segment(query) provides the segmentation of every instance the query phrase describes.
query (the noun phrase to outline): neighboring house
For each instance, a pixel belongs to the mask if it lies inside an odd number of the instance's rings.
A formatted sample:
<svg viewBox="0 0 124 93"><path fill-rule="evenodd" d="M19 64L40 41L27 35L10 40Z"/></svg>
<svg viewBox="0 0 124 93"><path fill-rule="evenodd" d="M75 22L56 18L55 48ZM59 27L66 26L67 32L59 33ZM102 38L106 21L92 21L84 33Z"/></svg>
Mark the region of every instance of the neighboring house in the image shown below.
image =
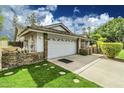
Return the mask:
<svg viewBox="0 0 124 93"><path fill-rule="evenodd" d="M20 41L20 40L24 42L24 49L29 51L30 52L43 52L44 56L44 58L54 58L64 56L70 55L78 53L80 48L81 48L82 44L82 39L86 39L82 37L74 34L64 25L61 23L57 23L59 24L55 24L46 26L35 26L31 27L31 26L26 27L24 30L19 33L17 33L16 40L16 41Z"/></svg>

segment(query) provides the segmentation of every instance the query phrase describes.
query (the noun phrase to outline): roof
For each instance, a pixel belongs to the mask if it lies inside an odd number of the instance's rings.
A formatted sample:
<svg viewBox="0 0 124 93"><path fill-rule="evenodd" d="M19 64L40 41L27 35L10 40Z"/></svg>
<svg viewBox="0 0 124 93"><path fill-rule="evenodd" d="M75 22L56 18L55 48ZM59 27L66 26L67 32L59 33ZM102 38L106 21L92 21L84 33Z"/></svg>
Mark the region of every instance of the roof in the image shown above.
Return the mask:
<svg viewBox="0 0 124 93"><path fill-rule="evenodd" d="M57 24L48 25L44 27L54 29L54 27L59 27L60 26L61 27L69 33L73 33L67 28L69 27L67 27L62 23L55 23Z"/></svg>
<svg viewBox="0 0 124 93"><path fill-rule="evenodd" d="M21 32L19 35L21 35L26 31L29 29L32 30L38 30L40 33L40 31L46 33L55 33L60 34L73 36L80 37L80 36L73 33L63 24L61 23L57 24L56 24L45 26L28 26L22 31ZM61 26L64 30L65 28L65 31L62 31L52 28L57 26Z"/></svg>

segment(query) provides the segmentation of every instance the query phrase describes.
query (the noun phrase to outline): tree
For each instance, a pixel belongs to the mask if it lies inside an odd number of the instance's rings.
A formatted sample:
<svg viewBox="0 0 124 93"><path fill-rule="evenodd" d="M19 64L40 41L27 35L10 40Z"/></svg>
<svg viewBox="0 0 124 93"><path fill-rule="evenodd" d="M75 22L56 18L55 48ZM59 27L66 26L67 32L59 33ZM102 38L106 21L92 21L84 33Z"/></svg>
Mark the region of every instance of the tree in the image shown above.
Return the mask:
<svg viewBox="0 0 124 93"><path fill-rule="evenodd" d="M89 37L91 32L91 27L87 27L88 33Z"/></svg>
<svg viewBox="0 0 124 93"><path fill-rule="evenodd" d="M13 16L12 24L15 32L15 35L14 40L16 40L16 36L18 32L18 26L17 28L18 24L18 18L16 14Z"/></svg>
<svg viewBox="0 0 124 93"><path fill-rule="evenodd" d="M95 40L93 41L98 41L101 37L101 35L97 33L98 34L93 34L91 35L91 39Z"/></svg>
<svg viewBox="0 0 124 93"><path fill-rule="evenodd" d="M2 30L4 18L3 16L0 16L0 32Z"/></svg>
<svg viewBox="0 0 124 93"><path fill-rule="evenodd" d="M105 41L112 42L122 42L124 35L124 18L116 18L112 20L98 28L95 32L101 35L102 37L108 39Z"/></svg>
<svg viewBox="0 0 124 93"><path fill-rule="evenodd" d="M34 26L38 23L38 21L35 13L33 11L32 13L28 15L26 21L27 25Z"/></svg>
<svg viewBox="0 0 124 93"><path fill-rule="evenodd" d="M18 19L17 15L15 15L13 16L12 25L15 27L17 27L18 23Z"/></svg>
<svg viewBox="0 0 124 93"><path fill-rule="evenodd" d="M83 27L82 30L83 30L83 34L86 35L87 35L86 28L87 27Z"/></svg>
<svg viewBox="0 0 124 93"><path fill-rule="evenodd" d="M6 36L0 36L0 40L8 40L8 37Z"/></svg>

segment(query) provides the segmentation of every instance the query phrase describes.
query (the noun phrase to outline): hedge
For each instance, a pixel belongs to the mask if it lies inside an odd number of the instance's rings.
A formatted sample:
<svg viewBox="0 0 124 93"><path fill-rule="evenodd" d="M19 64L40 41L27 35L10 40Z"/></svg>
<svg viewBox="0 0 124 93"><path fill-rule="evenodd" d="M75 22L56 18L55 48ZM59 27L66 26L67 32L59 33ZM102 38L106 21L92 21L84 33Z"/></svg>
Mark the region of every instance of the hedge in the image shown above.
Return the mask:
<svg viewBox="0 0 124 93"><path fill-rule="evenodd" d="M97 43L98 53L101 53L101 45L105 42L99 41L97 41Z"/></svg>
<svg viewBox="0 0 124 93"><path fill-rule="evenodd" d="M113 58L117 56L119 54L123 47L123 44L121 43L102 43L101 45L101 49L103 53L107 55L109 58Z"/></svg>

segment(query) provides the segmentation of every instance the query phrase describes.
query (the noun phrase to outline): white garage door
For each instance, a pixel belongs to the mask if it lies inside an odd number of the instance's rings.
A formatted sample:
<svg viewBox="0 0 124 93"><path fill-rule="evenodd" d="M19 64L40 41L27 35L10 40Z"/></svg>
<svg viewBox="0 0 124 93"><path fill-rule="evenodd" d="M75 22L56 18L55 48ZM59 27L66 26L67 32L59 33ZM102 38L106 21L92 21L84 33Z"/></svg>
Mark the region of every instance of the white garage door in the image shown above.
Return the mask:
<svg viewBox="0 0 124 93"><path fill-rule="evenodd" d="M55 40L51 39L49 40L48 41L48 58L54 58L64 56L71 55L76 53L76 40Z"/></svg>

